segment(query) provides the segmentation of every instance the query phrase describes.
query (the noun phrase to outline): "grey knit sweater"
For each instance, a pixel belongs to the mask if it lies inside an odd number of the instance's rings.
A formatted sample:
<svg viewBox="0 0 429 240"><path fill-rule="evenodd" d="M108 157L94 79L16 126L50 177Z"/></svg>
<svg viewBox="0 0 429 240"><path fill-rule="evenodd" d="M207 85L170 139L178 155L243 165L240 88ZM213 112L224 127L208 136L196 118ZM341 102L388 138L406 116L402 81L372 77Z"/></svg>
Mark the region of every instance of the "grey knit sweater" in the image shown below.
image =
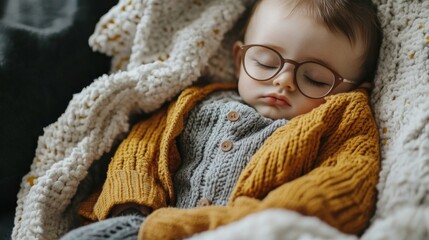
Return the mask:
<svg viewBox="0 0 429 240"><path fill-rule="evenodd" d="M287 120L274 120L263 117L254 109L243 102L236 91L219 91L209 95L192 109L189 114L182 133L178 138L177 143L181 157L182 164L176 173L174 179L174 185L177 200L175 206L181 208L189 208L207 205L226 205L228 200L241 172L247 164L251 157L262 145L266 138L272 134L277 128L287 123ZM100 239L136 239L141 224L146 217L131 215L111 218L82 227L70 232L61 239L63 240Z"/></svg>
<svg viewBox="0 0 429 240"><path fill-rule="evenodd" d="M236 91L220 91L210 95L202 101L190 112L183 131L177 142L182 160L182 164L174 178L174 184L176 195L176 207L187 208L210 204L219 205L225 205L241 172L247 164L251 157L261 146L266 138L272 134L277 128L285 124L288 120L274 120L263 117L253 108L243 102Z"/></svg>

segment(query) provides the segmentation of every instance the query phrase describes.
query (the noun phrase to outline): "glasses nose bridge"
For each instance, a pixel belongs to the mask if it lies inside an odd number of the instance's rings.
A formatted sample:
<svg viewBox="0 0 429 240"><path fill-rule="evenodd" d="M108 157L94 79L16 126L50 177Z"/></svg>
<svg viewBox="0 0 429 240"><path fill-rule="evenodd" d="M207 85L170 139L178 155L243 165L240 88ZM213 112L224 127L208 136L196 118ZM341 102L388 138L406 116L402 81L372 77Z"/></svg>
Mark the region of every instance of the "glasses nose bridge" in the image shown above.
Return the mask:
<svg viewBox="0 0 429 240"><path fill-rule="evenodd" d="M292 74L295 79L295 74L296 70L299 65L299 63L291 59L283 58L280 54L279 56L281 60L281 65L276 74L276 76L282 75L281 74L285 71L291 71ZM293 68L291 69L284 69L286 64L287 63L293 66Z"/></svg>
<svg viewBox="0 0 429 240"><path fill-rule="evenodd" d="M278 84L280 79L282 79L283 85L287 84L285 85L291 84L296 87L296 77L295 75L297 67L301 64L291 59L283 58L279 53L278 55L281 61L281 63L280 67L274 77L274 79L275 77ZM290 64L292 68L286 67L288 66L285 67L286 64ZM287 77L283 74L286 72L289 72ZM291 81L288 83L286 82ZM288 79L290 80L285 80Z"/></svg>
<svg viewBox="0 0 429 240"><path fill-rule="evenodd" d="M286 63L293 65L293 70L294 72L299 65L299 63L291 59L289 59L281 57L281 68L279 70L280 73L281 71L284 67Z"/></svg>

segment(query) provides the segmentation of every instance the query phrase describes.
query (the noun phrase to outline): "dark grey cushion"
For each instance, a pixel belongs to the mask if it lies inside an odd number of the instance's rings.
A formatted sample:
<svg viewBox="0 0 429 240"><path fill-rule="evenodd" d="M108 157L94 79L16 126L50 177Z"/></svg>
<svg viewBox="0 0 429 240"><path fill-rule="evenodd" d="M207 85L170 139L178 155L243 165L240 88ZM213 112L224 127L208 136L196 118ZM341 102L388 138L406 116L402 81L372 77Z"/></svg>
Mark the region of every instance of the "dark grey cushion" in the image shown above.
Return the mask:
<svg viewBox="0 0 429 240"><path fill-rule="evenodd" d="M79 91L99 76L108 71L110 64L110 59L103 55L93 52L88 45L88 39L101 15L107 12L117 1L113 0L94 1L82 0L2 0L0 4L0 176L0 188L2 192L0 208L0 239L10 235L16 203L16 197L21 179L29 170L37 143L38 136L43 133L43 128L57 119L65 109L73 94Z"/></svg>

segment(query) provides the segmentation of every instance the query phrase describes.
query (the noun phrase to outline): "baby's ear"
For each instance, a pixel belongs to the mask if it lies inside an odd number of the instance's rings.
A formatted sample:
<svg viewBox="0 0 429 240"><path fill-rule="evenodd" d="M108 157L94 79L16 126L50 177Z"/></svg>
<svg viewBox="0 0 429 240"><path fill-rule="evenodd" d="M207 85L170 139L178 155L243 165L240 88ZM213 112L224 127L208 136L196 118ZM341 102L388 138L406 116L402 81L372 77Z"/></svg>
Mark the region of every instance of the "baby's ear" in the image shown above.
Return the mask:
<svg viewBox="0 0 429 240"><path fill-rule="evenodd" d="M233 46L232 52L233 54L235 66L235 71L237 79L239 79L241 66L242 57L241 54L241 46L244 44L240 41L236 41Z"/></svg>

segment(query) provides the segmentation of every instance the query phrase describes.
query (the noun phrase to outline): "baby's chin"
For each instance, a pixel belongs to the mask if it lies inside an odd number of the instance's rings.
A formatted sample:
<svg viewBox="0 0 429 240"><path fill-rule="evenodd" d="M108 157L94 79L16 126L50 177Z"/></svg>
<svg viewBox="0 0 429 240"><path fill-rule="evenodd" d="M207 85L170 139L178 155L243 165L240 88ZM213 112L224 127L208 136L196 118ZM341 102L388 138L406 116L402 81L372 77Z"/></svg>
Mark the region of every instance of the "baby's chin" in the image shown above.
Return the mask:
<svg viewBox="0 0 429 240"><path fill-rule="evenodd" d="M288 120L294 117L292 114L290 114L282 112L275 108L273 107L264 106L260 107L256 107L257 112L263 116L265 117L273 120L284 119Z"/></svg>

